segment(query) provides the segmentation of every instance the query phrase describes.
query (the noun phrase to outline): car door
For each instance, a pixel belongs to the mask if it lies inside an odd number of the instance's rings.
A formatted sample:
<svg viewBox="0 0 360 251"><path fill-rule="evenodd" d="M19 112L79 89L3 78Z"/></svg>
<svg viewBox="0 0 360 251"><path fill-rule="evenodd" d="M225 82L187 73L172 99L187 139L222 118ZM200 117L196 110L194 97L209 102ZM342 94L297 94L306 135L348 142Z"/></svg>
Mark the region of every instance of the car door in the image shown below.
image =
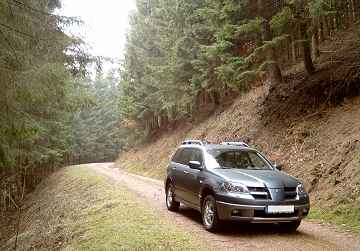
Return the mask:
<svg viewBox="0 0 360 251"><path fill-rule="evenodd" d="M181 166L181 157L183 149L181 148L176 151L171 160L170 166L169 167L171 176L170 174L170 176L173 182L175 195L178 197L180 197L181 192L179 188L178 182Z"/></svg>
<svg viewBox="0 0 360 251"><path fill-rule="evenodd" d="M202 171L189 168L188 170L186 181L187 179L186 185L186 189L187 199L190 203L196 207L200 206L199 194L201 186L202 176ZM198 149L191 149L192 153L190 157L190 161L196 161L200 162L203 167L203 154L202 150Z"/></svg>
<svg viewBox="0 0 360 251"><path fill-rule="evenodd" d="M173 166L173 171L175 174L175 192L177 197L182 200L186 202L188 202L187 188L186 187L188 182L187 181L188 176L189 172L189 168L188 164L191 157L191 149L187 148L183 148L176 161Z"/></svg>

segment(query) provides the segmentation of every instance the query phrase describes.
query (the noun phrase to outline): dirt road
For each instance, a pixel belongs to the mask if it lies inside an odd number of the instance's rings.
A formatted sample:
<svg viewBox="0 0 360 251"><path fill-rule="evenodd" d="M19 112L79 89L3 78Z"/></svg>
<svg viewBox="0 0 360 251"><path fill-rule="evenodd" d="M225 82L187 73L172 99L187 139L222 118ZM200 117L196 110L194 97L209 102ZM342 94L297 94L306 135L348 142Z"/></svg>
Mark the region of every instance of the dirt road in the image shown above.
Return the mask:
<svg viewBox="0 0 360 251"><path fill-rule="evenodd" d="M148 205L158 210L160 215L168 218L185 231L191 232L199 241L206 243L210 249L229 250L302 250L306 251L315 250L360 250L360 236L342 231L334 226L324 225L314 222L306 220L302 224L297 232L292 234L285 234L279 233L273 230L270 225L244 225L235 223L225 227L220 233L214 234L205 231L202 227L200 214L193 210L182 207L178 213L168 212L165 206L163 183L160 181L129 174L118 169L112 168L114 164L108 163L103 164L90 164L89 167L99 174L107 176L113 181L125 187L139 195Z"/></svg>

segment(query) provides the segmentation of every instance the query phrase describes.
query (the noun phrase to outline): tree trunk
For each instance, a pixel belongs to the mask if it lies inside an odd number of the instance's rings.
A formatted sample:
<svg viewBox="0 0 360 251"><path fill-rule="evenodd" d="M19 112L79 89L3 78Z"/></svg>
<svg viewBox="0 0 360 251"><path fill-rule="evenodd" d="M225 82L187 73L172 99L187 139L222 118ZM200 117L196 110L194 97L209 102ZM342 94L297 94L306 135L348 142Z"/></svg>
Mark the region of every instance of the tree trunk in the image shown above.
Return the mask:
<svg viewBox="0 0 360 251"><path fill-rule="evenodd" d="M335 17L335 30L337 31L341 30L341 14L338 12L336 12ZM337 10L340 10L338 6Z"/></svg>
<svg viewBox="0 0 360 251"><path fill-rule="evenodd" d="M344 3L344 18L345 20L343 21L345 25L345 28L349 28L352 22L351 8L351 4L350 4L349 0L345 0Z"/></svg>
<svg viewBox="0 0 360 251"><path fill-rule="evenodd" d="M328 38L331 38L332 27L331 24L331 18L330 16L326 16L325 18L326 32Z"/></svg>
<svg viewBox="0 0 360 251"><path fill-rule="evenodd" d="M212 100L214 105L216 106L220 105L220 97L219 93L215 90L214 90L210 92L212 93L211 94Z"/></svg>
<svg viewBox="0 0 360 251"><path fill-rule="evenodd" d="M325 41L325 37L324 26L324 21L322 17L320 18L319 27L319 31L318 29L319 35L319 42L322 43Z"/></svg>
<svg viewBox="0 0 360 251"><path fill-rule="evenodd" d="M351 6L351 8L352 12L351 10L352 13L351 13L353 21L354 22L356 22L356 9L355 0L351 0L351 4L350 2Z"/></svg>
<svg viewBox="0 0 360 251"><path fill-rule="evenodd" d="M271 18L273 14L274 9L269 9L268 7L269 1L265 0L258 0L257 3L258 8L259 12L259 16L263 17L264 18L262 30L262 37L263 42L266 41L271 41L273 37L271 31L270 23L269 21ZM271 81L273 85L276 85L282 82L283 80L282 74L277 60L275 51L273 47L269 47L266 53L267 53L267 60L271 62L268 69L269 71Z"/></svg>
<svg viewBox="0 0 360 251"><path fill-rule="evenodd" d="M297 61L297 52L296 41L295 36L292 36L292 42L291 46L292 50L292 57L293 63L296 63Z"/></svg>
<svg viewBox="0 0 360 251"><path fill-rule="evenodd" d="M269 47L267 51L267 60L271 62L269 66L269 72L272 84L276 85L282 82L283 80L282 74L277 60L274 48L270 47ZM272 39L271 29L269 21L265 20L263 23L263 40L266 41L271 41Z"/></svg>
<svg viewBox="0 0 360 251"><path fill-rule="evenodd" d="M313 62L311 56L311 48L308 36L307 27L307 23L304 21L300 21L300 31L302 39L302 47L303 57L305 69L308 75L312 75L315 71L315 66L314 68Z"/></svg>
<svg viewBox="0 0 360 251"><path fill-rule="evenodd" d="M356 22L360 17L360 1L358 0L353 0L353 3L354 15Z"/></svg>
<svg viewBox="0 0 360 251"><path fill-rule="evenodd" d="M319 37L318 28L316 25L313 30L312 41L312 54L314 59L318 58L319 56L320 58L319 41Z"/></svg>

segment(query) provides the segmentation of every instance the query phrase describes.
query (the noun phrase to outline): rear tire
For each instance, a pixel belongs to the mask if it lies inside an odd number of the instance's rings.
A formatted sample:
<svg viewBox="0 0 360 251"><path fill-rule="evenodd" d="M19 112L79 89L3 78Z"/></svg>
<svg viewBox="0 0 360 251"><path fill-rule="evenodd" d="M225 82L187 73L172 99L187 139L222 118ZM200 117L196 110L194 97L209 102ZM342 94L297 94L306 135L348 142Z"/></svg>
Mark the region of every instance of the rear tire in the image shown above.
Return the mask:
<svg viewBox="0 0 360 251"><path fill-rule="evenodd" d="M170 182L166 190L166 205L168 210L171 211L175 212L179 210L180 204L180 202L178 202L175 200L174 187Z"/></svg>
<svg viewBox="0 0 360 251"><path fill-rule="evenodd" d="M282 232L291 233L296 232L301 223L301 220L297 221L291 222L281 223L280 222L280 227Z"/></svg>
<svg viewBox="0 0 360 251"><path fill-rule="evenodd" d="M214 232L219 229L220 225L220 220L219 220L217 211L216 202L215 198L211 195L207 195L209 196L206 196L202 204L202 211L201 209L202 214L202 218L203 224L205 229L210 232Z"/></svg>

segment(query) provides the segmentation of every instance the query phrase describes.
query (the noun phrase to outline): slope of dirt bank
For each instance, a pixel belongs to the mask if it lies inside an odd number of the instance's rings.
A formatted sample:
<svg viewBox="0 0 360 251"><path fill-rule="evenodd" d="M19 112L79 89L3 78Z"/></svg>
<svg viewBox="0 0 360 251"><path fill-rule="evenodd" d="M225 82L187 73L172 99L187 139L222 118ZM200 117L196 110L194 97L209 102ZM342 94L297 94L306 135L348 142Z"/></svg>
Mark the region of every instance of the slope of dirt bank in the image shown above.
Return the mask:
<svg viewBox="0 0 360 251"><path fill-rule="evenodd" d="M226 110L218 110L210 117L202 123L195 125L189 124L183 125L176 130L164 134L149 144L140 146L126 153L121 154L117 162L118 166L143 175L159 178L164 176L169 157L180 143L185 139L203 139L213 142L219 142L227 140L243 140L270 156L272 160L285 164L285 171L305 181L307 189L311 192L312 203L326 207L336 206L342 204L354 209L356 221L360 223L360 96L360 45L359 26L352 30L341 34L332 41L328 42L321 50L328 51L317 62L317 74L307 78L302 71L293 70L286 76L287 82L271 90L266 85L256 88L239 98Z"/></svg>

